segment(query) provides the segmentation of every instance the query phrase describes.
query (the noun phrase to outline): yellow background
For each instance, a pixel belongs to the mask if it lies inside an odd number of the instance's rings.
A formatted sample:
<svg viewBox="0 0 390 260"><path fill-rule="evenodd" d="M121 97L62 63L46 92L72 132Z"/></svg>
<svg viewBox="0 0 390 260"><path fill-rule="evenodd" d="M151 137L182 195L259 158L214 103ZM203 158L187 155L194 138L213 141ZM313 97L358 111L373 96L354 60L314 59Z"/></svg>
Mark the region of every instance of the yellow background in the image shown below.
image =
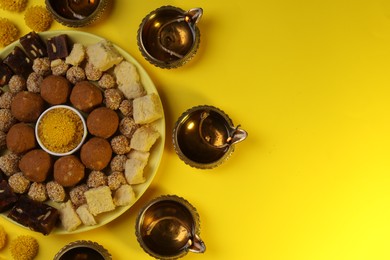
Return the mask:
<svg viewBox="0 0 390 260"><path fill-rule="evenodd" d="M108 19L98 24L80 29L109 39L133 55L149 73L159 92L164 106L167 128L165 151L157 175L147 192L129 211L108 225L89 232L74 235L44 236L15 226L0 218L11 239L20 234L31 234L39 240L40 250L37 259L51 259L60 248L73 240L86 239L96 241L108 249L115 259L152 259L139 247L134 234L135 215L145 203L158 195L175 194L188 199L198 210L201 220L201 235L207 246L205 254L188 254L185 259L258 259L269 260L390 259L390 136L390 2L383 0L240 0L236 1L208 0L189 1L167 0L117 0ZM233 155L224 165L212 170L198 170L185 165L175 154L171 141L172 126L181 113L193 106L204 104L213 105L222 109L238 124L249 133L248 139L237 145ZM183 8L202 7L205 13L200 22L201 42L198 53L190 63L179 69L165 70L152 66L141 56L136 43L136 33L142 18L152 10L168 4ZM29 32L23 21L23 14L14 14L0 10L0 16L9 18L19 26L22 35ZM9 258L9 247L0 251L1 258ZM55 22L49 30L67 29ZM30 1L28 5L43 4L42 0Z"/></svg>

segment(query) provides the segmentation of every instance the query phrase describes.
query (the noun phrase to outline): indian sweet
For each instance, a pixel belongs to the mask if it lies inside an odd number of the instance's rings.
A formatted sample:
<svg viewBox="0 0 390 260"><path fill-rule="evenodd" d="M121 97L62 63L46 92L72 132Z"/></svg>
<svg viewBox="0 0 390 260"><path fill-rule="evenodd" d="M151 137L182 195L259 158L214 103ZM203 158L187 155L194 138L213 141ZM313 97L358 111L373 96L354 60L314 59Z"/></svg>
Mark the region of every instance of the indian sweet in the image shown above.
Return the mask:
<svg viewBox="0 0 390 260"><path fill-rule="evenodd" d="M66 103L70 94L71 90L70 82L65 78L61 76L51 75L46 77L45 77L42 82L40 88L41 97L47 102L52 105L57 105Z"/></svg>
<svg viewBox="0 0 390 260"><path fill-rule="evenodd" d="M115 154L126 154L130 152L130 141L126 136L122 135L117 135L111 139L111 145L112 149Z"/></svg>
<svg viewBox="0 0 390 260"><path fill-rule="evenodd" d="M134 133L139 126L139 125L135 123L134 119L131 117L123 117L120 122L119 127L119 129L120 133L127 137L131 139Z"/></svg>
<svg viewBox="0 0 390 260"><path fill-rule="evenodd" d="M136 129L131 139L130 145L131 149L134 149L139 151L148 152L153 145L159 137L160 136L159 132L156 129L149 125L144 125Z"/></svg>
<svg viewBox="0 0 390 260"><path fill-rule="evenodd" d="M5 154L0 157L0 169L6 176L10 176L15 173L18 172L19 172L19 162L21 157L18 155L12 152L10 152Z"/></svg>
<svg viewBox="0 0 390 260"><path fill-rule="evenodd" d="M115 172L116 171L120 171L118 172L124 171L124 166L127 159L127 156L123 154L121 155L115 155L112 159L110 163L110 167L111 171Z"/></svg>
<svg viewBox="0 0 390 260"><path fill-rule="evenodd" d="M95 81L99 80L102 76L103 72L100 70L94 67L92 63L88 61L87 60L85 67L85 73L88 80Z"/></svg>
<svg viewBox="0 0 390 260"><path fill-rule="evenodd" d="M75 230L78 226L82 224L82 223L73 205L69 199L67 202L63 203L60 204L60 208L59 210L61 222L66 231L71 231Z"/></svg>
<svg viewBox="0 0 390 260"><path fill-rule="evenodd" d="M119 110L122 114L124 116L132 117L133 115L133 108L132 101L128 100L129 99L125 99L120 103Z"/></svg>
<svg viewBox="0 0 390 260"><path fill-rule="evenodd" d="M83 204L76 209L76 213L77 213L80 219L84 225L88 225L89 226L98 224L94 217L90 212L87 204Z"/></svg>
<svg viewBox="0 0 390 260"><path fill-rule="evenodd" d="M6 139L7 148L11 151L15 153L20 154L24 153L36 147L36 142L34 128L30 125L22 122L16 124L11 127L7 134Z"/></svg>
<svg viewBox="0 0 390 260"><path fill-rule="evenodd" d="M12 126L16 121L16 119L12 113L10 109L0 109L0 131L7 132Z"/></svg>
<svg viewBox="0 0 390 260"><path fill-rule="evenodd" d="M93 137L87 141L81 148L80 156L81 160L86 167L92 170L101 170L105 168L109 163L111 159L112 154L112 150L110 144L106 139L98 137Z"/></svg>
<svg viewBox="0 0 390 260"><path fill-rule="evenodd" d="M133 99L145 95L145 90L140 81L139 75L135 66L135 65L127 61L123 61L116 66L115 66L114 70L114 74L119 88L127 99Z"/></svg>
<svg viewBox="0 0 390 260"><path fill-rule="evenodd" d="M4 212L8 210L13 207L16 202L18 201L18 197L14 191L12 189L6 180L2 180L1 182L0 180L0 212Z"/></svg>
<svg viewBox="0 0 390 260"><path fill-rule="evenodd" d="M52 152L59 153L65 153L70 151L76 148L80 143L83 137L84 133L84 127L82 121L78 115L73 111L67 108L59 107L48 111L42 117L38 124L38 136L40 140L44 147Z"/></svg>
<svg viewBox="0 0 390 260"><path fill-rule="evenodd" d="M24 236L19 236L10 242L10 249L12 257L16 260L29 259L34 259L37 255L39 250L39 246L38 242L34 237L27 235L22 235Z"/></svg>
<svg viewBox="0 0 390 260"><path fill-rule="evenodd" d="M124 172L126 180L127 180L128 184L138 184L143 183L147 180L146 179L143 172L146 165L148 161L149 156L149 152L142 152L134 150L135 151L131 151L128 155L128 159L125 164L125 172Z"/></svg>
<svg viewBox="0 0 390 260"><path fill-rule="evenodd" d="M53 75L66 75L66 73L69 67L69 65L65 63L66 62L62 59L55 59L50 62L50 67Z"/></svg>
<svg viewBox="0 0 390 260"><path fill-rule="evenodd" d="M32 31L27 34L23 36L19 39L19 41L29 58L33 60L39 58L45 57L47 56L47 52L46 45L37 33L33 31Z"/></svg>
<svg viewBox="0 0 390 260"><path fill-rule="evenodd" d="M107 89L114 88L116 86L116 82L114 76L108 73L103 73L103 74L99 80L98 81L98 86L103 89Z"/></svg>
<svg viewBox="0 0 390 260"><path fill-rule="evenodd" d="M16 95L12 101L11 106L11 112L13 116L17 119L22 122L30 123L31 122L35 122L43 111L44 107L44 102L41 96L35 93L30 92L26 91L23 91L16 94Z"/></svg>
<svg viewBox="0 0 390 260"><path fill-rule="evenodd" d="M0 131L0 149L5 149L6 147L6 133L2 131Z"/></svg>
<svg viewBox="0 0 390 260"><path fill-rule="evenodd" d="M46 201L48 199L47 194L46 187L44 183L33 182L30 186L29 190L28 190L27 194L29 198L35 201L42 202Z"/></svg>
<svg viewBox="0 0 390 260"><path fill-rule="evenodd" d="M66 197L66 193L64 187L55 181L50 181L46 183L46 189L49 199L55 202L62 202L64 201Z"/></svg>
<svg viewBox="0 0 390 260"><path fill-rule="evenodd" d="M114 205L112 197L110 188L107 186L101 186L99 187L90 189L84 193L85 195L89 210L91 214L95 216L101 213L111 211L115 209L115 205Z"/></svg>
<svg viewBox="0 0 390 260"><path fill-rule="evenodd" d="M86 77L84 69L78 66L73 66L69 68L66 73L66 77L72 84L76 84L78 82L83 81L87 78Z"/></svg>
<svg viewBox="0 0 390 260"><path fill-rule="evenodd" d="M86 200L84 194L88 189L88 188L87 184L83 183L85 184L81 184L74 187L70 190L69 195L70 199L73 204L73 205L78 206L82 205L86 203Z"/></svg>
<svg viewBox="0 0 390 260"><path fill-rule="evenodd" d="M163 112L162 107L159 101L157 94L153 93L147 95L137 98L136 97L133 101L133 117L135 121L135 123L140 124L146 124L154 121L162 117L163 116Z"/></svg>
<svg viewBox="0 0 390 260"><path fill-rule="evenodd" d="M69 54L71 50L71 41L68 36L67 34L60 34L60 35L52 37L48 39L46 44L47 46L48 58L51 60L61 59L65 59Z"/></svg>
<svg viewBox="0 0 390 260"><path fill-rule="evenodd" d="M15 94L8 91L1 94L0 99L0 108L10 109L11 108L11 104L13 99L15 95Z"/></svg>
<svg viewBox="0 0 390 260"><path fill-rule="evenodd" d="M74 107L84 112L89 112L94 108L98 106L102 103L103 99L103 97L101 91L94 85L91 82L87 81L82 81L75 84L71 92L70 99L71 102Z"/></svg>
<svg viewBox="0 0 390 260"><path fill-rule="evenodd" d="M40 93L41 85L41 84L43 80L43 76L36 72L32 72L28 77L26 82L27 90L30 92L36 93Z"/></svg>
<svg viewBox="0 0 390 260"><path fill-rule="evenodd" d="M110 88L112 89L106 89L104 92L104 102L106 106L107 107L113 110L115 110L119 109L120 104L124 98L123 94L122 93L119 89L115 88Z"/></svg>
<svg viewBox="0 0 390 260"><path fill-rule="evenodd" d="M64 62L73 66L79 66L84 60L86 56L85 49L84 45L79 43L74 43L70 53L66 58Z"/></svg>
<svg viewBox="0 0 390 260"><path fill-rule="evenodd" d="M19 199L11 210L7 216L11 219L19 223L24 226L28 227L32 230L39 232L45 235L48 235L56 225L59 215L58 210L51 206L41 202L35 201L23 195Z"/></svg>
<svg viewBox="0 0 390 260"><path fill-rule="evenodd" d="M89 61L95 68L101 71L105 71L109 69L123 60L123 58L115 48L112 43L106 40L105 40L100 41L100 42L87 46L86 50Z"/></svg>
<svg viewBox="0 0 390 260"><path fill-rule="evenodd" d="M37 73L42 76L46 76L50 74L51 72L51 64L50 60L46 57L40 57L42 58L37 58L33 60L33 64L32 67L33 71Z"/></svg>
<svg viewBox="0 0 390 260"><path fill-rule="evenodd" d="M91 171L88 176L87 181L87 186L90 188L95 188L100 186L107 185L107 176L101 171Z"/></svg>
<svg viewBox="0 0 390 260"><path fill-rule="evenodd" d="M119 123L119 118L117 113L108 108L104 107L100 107L95 109L88 115L87 120L87 126L89 133L95 136L105 138L109 138L117 131Z"/></svg>
<svg viewBox="0 0 390 260"><path fill-rule="evenodd" d="M8 84L9 90L12 93L16 93L21 91L26 90L26 82L25 78L20 75L13 75L10 79Z"/></svg>
<svg viewBox="0 0 390 260"><path fill-rule="evenodd" d="M12 70L5 64L3 63L1 59L0 60L0 86L2 86L6 85L9 81L9 80L13 74Z"/></svg>
<svg viewBox="0 0 390 260"><path fill-rule="evenodd" d="M115 192L113 197L113 201L116 206L126 206L132 204L135 200L135 193L131 185L125 184L123 185L121 185Z"/></svg>
<svg viewBox="0 0 390 260"><path fill-rule="evenodd" d="M19 172L14 174L9 177L8 182L10 186L15 193L22 194L28 191L28 190L30 186L30 181L26 178L22 172Z"/></svg>
<svg viewBox="0 0 390 260"><path fill-rule="evenodd" d="M127 182L123 172L115 171L114 170L107 178L107 184L111 190L115 190L119 188L121 185L126 184L127 184Z"/></svg>
<svg viewBox="0 0 390 260"><path fill-rule="evenodd" d="M53 176L55 181L64 187L70 187L74 186L80 182L84 178L85 172L85 167L75 155L69 155L60 158L55 161L54 166Z"/></svg>
<svg viewBox="0 0 390 260"><path fill-rule="evenodd" d="M45 181L52 169L53 165L53 159L48 153L41 149L35 149L28 152L22 156L19 163L19 167L22 172L27 179L33 182L41 182Z"/></svg>
<svg viewBox="0 0 390 260"><path fill-rule="evenodd" d="M11 53L8 54L3 61L4 63L10 67L14 74L22 75L23 77L27 78L29 74L32 70L32 61L19 46L15 46Z"/></svg>

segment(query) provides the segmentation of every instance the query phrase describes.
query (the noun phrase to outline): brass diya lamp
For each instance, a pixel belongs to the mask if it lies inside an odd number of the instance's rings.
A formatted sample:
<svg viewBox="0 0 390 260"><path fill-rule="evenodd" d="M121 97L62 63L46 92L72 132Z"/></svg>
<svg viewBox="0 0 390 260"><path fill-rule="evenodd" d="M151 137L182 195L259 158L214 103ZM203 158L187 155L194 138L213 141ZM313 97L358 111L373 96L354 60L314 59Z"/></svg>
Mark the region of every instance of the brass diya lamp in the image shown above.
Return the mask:
<svg viewBox="0 0 390 260"><path fill-rule="evenodd" d="M199 45L200 39L200 32L197 24L203 14L203 9L199 8L194 8L187 11L177 7L171 6L163 6L148 14L141 23L137 34L137 43L142 54L150 63L158 67L170 69L179 67L185 64L195 55Z"/></svg>
<svg viewBox="0 0 390 260"><path fill-rule="evenodd" d="M147 204L139 213L136 220L136 236L139 243L146 253L158 259L176 259L185 256L188 252L203 253L206 248L204 243L200 237L200 223L199 216L195 208L187 200L175 195L167 195L158 197Z"/></svg>
<svg viewBox="0 0 390 260"><path fill-rule="evenodd" d="M208 169L216 167L228 159L233 152L236 144L246 139L248 134L245 130L239 128L239 125L234 127L232 120L221 110L212 106L205 105L194 107L183 113L176 122L173 132L173 142L174 148L179 157L187 164L193 167L203 169Z"/></svg>
<svg viewBox="0 0 390 260"><path fill-rule="evenodd" d="M70 243L62 248L60 250L53 258L55 260L73 260L77 259L90 260L111 260L112 258L111 254L102 246L96 242L84 240L79 240Z"/></svg>
<svg viewBox="0 0 390 260"><path fill-rule="evenodd" d="M108 10L113 0L45 0L46 7L53 16L55 20L64 25L70 27L81 27L89 25L94 23L101 19Z"/></svg>

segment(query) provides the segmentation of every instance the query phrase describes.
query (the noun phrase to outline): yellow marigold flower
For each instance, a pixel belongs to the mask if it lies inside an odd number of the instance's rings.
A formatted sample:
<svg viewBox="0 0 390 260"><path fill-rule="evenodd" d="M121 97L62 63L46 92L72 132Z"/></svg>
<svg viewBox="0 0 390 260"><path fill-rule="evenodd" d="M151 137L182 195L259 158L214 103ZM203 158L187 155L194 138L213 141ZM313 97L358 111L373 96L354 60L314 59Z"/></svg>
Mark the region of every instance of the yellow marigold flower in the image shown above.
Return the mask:
<svg viewBox="0 0 390 260"><path fill-rule="evenodd" d="M49 29L53 20L52 16L46 8L42 6L31 6L26 10L24 18L25 22L28 27L34 31L41 32Z"/></svg>
<svg viewBox="0 0 390 260"><path fill-rule="evenodd" d="M0 8L8 11L15 12L21 12L25 10L27 4L27 0L0 0Z"/></svg>
<svg viewBox="0 0 390 260"><path fill-rule="evenodd" d="M3 227L1 225L0 227L0 250L3 249L6 243L7 237L7 235Z"/></svg>
<svg viewBox="0 0 390 260"><path fill-rule="evenodd" d="M15 260L31 260L35 258L38 253L39 247L39 245L37 241L34 237L27 235L22 235L24 236L19 236L15 239L11 241L10 246L11 255L12 255Z"/></svg>
<svg viewBox="0 0 390 260"><path fill-rule="evenodd" d="M0 18L0 46L3 47L11 43L16 40L19 34L19 31L15 25L9 20L5 18Z"/></svg>

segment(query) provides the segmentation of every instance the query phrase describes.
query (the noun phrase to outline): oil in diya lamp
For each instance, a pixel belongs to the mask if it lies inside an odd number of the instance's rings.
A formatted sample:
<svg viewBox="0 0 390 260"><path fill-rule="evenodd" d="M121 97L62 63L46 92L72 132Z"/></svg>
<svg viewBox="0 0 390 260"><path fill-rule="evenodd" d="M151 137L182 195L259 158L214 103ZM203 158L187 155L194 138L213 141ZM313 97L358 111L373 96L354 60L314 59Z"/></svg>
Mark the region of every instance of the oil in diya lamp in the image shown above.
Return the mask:
<svg viewBox="0 0 390 260"><path fill-rule="evenodd" d="M185 64L196 54L200 40L200 32L197 24L203 14L203 8L195 8L185 11L179 8L171 6L163 6L150 13L145 17L140 25L137 36L137 42L142 55L152 64L159 67L168 69L172 68L176 68Z"/></svg>
<svg viewBox="0 0 390 260"><path fill-rule="evenodd" d="M179 157L187 164L193 167L203 169L208 169L216 167L228 159L233 152L235 144L246 139L248 134L245 130L239 128L239 125L234 127L232 120L221 110L212 106L205 105L194 107L183 113L176 122L173 132L173 142L174 148Z"/></svg>
<svg viewBox="0 0 390 260"><path fill-rule="evenodd" d="M69 244L65 246L54 256L54 260L107 260L111 260L112 258L111 254L102 246L95 242L83 240L79 240Z"/></svg>
<svg viewBox="0 0 390 260"><path fill-rule="evenodd" d="M107 11L112 0L52 0L45 0L46 7L52 14L55 20L66 26L73 27L81 27L89 25L99 20Z"/></svg>
<svg viewBox="0 0 390 260"><path fill-rule="evenodd" d="M145 205L138 215L136 221L136 236L139 243L146 253L158 259L176 259L185 256L188 252L201 253L205 252L206 247L200 236L200 219L195 207L191 205L188 201L181 197L174 195L164 195L156 198Z"/></svg>

